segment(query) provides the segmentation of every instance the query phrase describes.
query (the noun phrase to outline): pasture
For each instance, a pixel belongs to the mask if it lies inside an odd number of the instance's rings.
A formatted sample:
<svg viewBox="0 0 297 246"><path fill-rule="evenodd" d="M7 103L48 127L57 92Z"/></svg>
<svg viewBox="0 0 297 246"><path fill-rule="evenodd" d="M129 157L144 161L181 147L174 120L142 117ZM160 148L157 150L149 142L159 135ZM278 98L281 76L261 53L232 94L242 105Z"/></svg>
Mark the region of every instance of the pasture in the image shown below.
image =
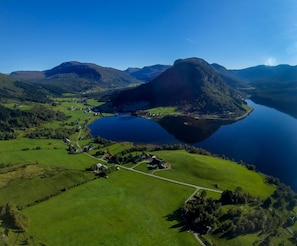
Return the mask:
<svg viewBox="0 0 297 246"><path fill-rule="evenodd" d="M10 202L19 208L29 219L29 225L27 231L33 238L20 234L32 245L38 241L47 245L62 245L66 243L70 245L198 245L191 233L186 231L178 210L193 192L191 188L167 182L122 169L109 175L108 179L95 179L94 173L83 171L99 161L83 153L79 154L68 154L66 145L63 140L22 138L0 142L1 171L0 176L0 207ZM244 167L233 162L211 157L191 154L181 150L177 151L157 151L152 153L169 163L172 169L152 173L159 176L197 185L212 188L216 185L222 190L227 189L235 189L238 185L253 195L264 198L273 193L275 187L264 183L264 178L261 174L249 171ZM87 109L100 104L94 100L85 101L73 98L54 99L56 104L50 108L64 113L71 117L63 122L54 122L46 123L43 127L53 128L62 127L71 128L80 125L84 128L69 137L75 146L78 137L80 146L89 145L92 140L87 138L88 130L84 127L89 122L100 117ZM132 143L115 143L101 149L98 144L93 144L95 148L88 154L94 154L98 151L107 151L113 155L133 147ZM175 108L155 108L148 112L152 114L174 114L178 113ZM147 163L143 162L134 168L145 173L152 172L147 169ZM218 194L207 192L209 197L218 198ZM16 234L11 233L9 243L15 240ZM21 109L25 110L32 105L27 105ZM242 241L234 241L234 245ZM131 167L135 164L126 164Z"/></svg>
<svg viewBox="0 0 297 246"><path fill-rule="evenodd" d="M162 115L174 115L179 114L181 113L177 111L175 107L155 107L157 108L152 108L145 111L151 114Z"/></svg>
<svg viewBox="0 0 297 246"><path fill-rule="evenodd" d="M121 169L111 175L109 179L98 179L85 184L71 190L40 204L28 208L23 211L30 219L28 232L46 245L65 245L65 241L69 245L198 245L191 234L184 230L177 212L176 212L187 198L193 191L193 189L179 185L169 183L159 180Z"/></svg>
<svg viewBox="0 0 297 246"><path fill-rule="evenodd" d="M230 161L212 157L192 154L182 150L180 151L160 151L154 152L157 156L170 163L172 168L171 170L160 172L156 172L156 175L180 181L211 188L214 188L214 185L219 185L221 190L229 189L234 190L237 186L241 186L246 191L256 197L266 198L274 192L275 188L274 186L264 183L264 176L259 173L247 170L247 168L243 166Z"/></svg>
<svg viewBox="0 0 297 246"><path fill-rule="evenodd" d="M3 187L0 190L0 207L8 203L11 203L19 208L23 208L27 206L31 206L36 204L39 202L52 197L58 195L64 190L70 189L75 186L91 180L95 178L94 174L80 171L76 170L58 170L54 168L49 169L43 169L35 167L34 173L31 168L30 173L29 171L25 177L25 173L22 169L21 177L17 172L19 170L13 171L17 173L10 172L5 174L0 174L0 178L6 181L6 187L1 181Z"/></svg>
<svg viewBox="0 0 297 246"><path fill-rule="evenodd" d="M77 154L69 155L67 152L67 147L65 143L61 140L45 139L27 139L23 138L14 140L0 141L0 153L1 163L6 165L21 164L39 164L43 166L49 167L53 166L81 170L87 168L96 163L96 161L87 156L83 154Z"/></svg>

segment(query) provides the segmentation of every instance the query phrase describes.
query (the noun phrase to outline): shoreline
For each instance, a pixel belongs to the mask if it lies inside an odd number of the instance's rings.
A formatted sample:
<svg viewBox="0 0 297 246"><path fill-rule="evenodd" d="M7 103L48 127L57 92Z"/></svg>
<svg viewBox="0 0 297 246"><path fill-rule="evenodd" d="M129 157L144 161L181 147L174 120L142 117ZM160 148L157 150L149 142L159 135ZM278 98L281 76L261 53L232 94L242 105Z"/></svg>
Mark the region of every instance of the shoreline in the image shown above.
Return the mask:
<svg viewBox="0 0 297 246"><path fill-rule="evenodd" d="M246 113L241 116L239 116L235 118L235 122L243 119L247 117L249 114L253 112L254 108L250 108Z"/></svg>
<svg viewBox="0 0 297 246"><path fill-rule="evenodd" d="M239 121L245 118L251 113L252 113L254 109L252 108L248 109L243 115L238 116L234 118L221 118L221 117L216 115L212 116L210 115L196 116L192 114L182 114L184 113L176 114L170 114L158 115L154 117L143 115L142 115L135 113L127 112L127 114L129 114L133 116L139 117L155 121L157 121L157 122L166 117L183 117L188 118L192 120L203 121L214 121L229 122L231 123Z"/></svg>

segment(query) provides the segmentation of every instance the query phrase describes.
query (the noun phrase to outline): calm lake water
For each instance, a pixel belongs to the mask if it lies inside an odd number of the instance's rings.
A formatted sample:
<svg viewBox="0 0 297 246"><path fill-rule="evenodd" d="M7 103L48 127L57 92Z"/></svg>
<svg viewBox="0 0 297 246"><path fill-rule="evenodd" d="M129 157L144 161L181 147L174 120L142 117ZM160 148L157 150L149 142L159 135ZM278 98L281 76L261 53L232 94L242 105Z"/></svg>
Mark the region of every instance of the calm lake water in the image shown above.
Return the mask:
<svg viewBox="0 0 297 246"><path fill-rule="evenodd" d="M248 104L255 109L249 116L242 120L229 125L225 125L215 128L214 133L210 136L200 142L190 143L192 145L203 148L217 154L226 156L237 161L243 160L244 162L256 165L257 169L267 174L277 177L283 182L289 185L297 192L297 120L292 117L273 109L248 101ZM99 135L104 138L116 141L128 141L136 143L144 143L167 144L182 143L182 140L175 137L182 134L171 134L162 127L155 121L128 115L120 115L116 116L102 118L92 123L89 127L93 136ZM177 133L180 129L176 127Z"/></svg>

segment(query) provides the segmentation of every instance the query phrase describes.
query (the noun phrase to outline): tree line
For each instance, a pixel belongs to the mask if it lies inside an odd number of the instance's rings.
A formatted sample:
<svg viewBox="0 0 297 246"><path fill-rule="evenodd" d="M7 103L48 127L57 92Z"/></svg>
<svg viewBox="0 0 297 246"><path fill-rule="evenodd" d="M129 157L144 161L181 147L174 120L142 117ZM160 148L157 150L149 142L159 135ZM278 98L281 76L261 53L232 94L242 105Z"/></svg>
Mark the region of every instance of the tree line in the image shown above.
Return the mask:
<svg viewBox="0 0 297 246"><path fill-rule="evenodd" d="M22 129L26 129L34 127L38 127L42 125L42 124L46 122L50 122L54 120L63 121L69 118L65 114L61 112L57 112L47 107L42 105L38 105L27 111L23 111L19 109L11 109L7 108L0 104L0 140L5 140L9 139L16 138L16 130Z"/></svg>
<svg viewBox="0 0 297 246"><path fill-rule="evenodd" d="M251 233L259 233L264 236L263 242L267 243L268 246L272 238L278 235L280 226L291 226L295 223L296 219L291 217L290 213L297 204L297 194L290 188L282 183L271 196L264 200L259 200L243 190L240 186L233 191L229 190L224 190L219 199L207 198L205 191L189 200L182 208L182 212L185 218L190 225L192 229L202 234L210 233L219 237L229 239Z"/></svg>
<svg viewBox="0 0 297 246"><path fill-rule="evenodd" d="M165 144L163 145L151 145L153 146L143 145L133 146L132 148L126 149L116 154L111 156L110 161L112 163L119 164L123 164L131 162L135 163L140 160L142 155L146 154L147 151L151 152L167 150L184 150L192 154L196 154L215 157L227 160L231 160L224 155L220 156L204 149L193 146L186 144ZM115 142L103 138L99 136L93 139L93 143L98 144L98 149L103 149L101 148L107 147L115 143ZM237 163L247 168L247 169L252 171L256 171L256 165L244 163L242 160ZM96 157L102 155L107 152L103 150L98 150L95 154ZM133 155L133 152L139 152L137 153ZM270 177L270 179L274 179L274 177ZM234 160L231 161L235 162ZM269 180L266 181L269 182Z"/></svg>
<svg viewBox="0 0 297 246"><path fill-rule="evenodd" d="M25 137L35 139L45 138L50 139L63 139L67 138L72 135L77 131L76 128L56 128L54 129L50 128L46 128L42 127L41 129L40 127L38 128L25 134Z"/></svg>

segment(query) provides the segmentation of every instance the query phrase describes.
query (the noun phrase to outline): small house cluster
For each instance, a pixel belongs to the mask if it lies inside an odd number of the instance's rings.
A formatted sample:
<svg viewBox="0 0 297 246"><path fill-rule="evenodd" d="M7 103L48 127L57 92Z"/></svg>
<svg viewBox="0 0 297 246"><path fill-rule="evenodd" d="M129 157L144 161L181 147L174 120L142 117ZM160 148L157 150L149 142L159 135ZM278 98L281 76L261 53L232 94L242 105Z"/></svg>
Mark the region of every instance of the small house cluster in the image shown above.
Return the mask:
<svg viewBox="0 0 297 246"><path fill-rule="evenodd" d="M75 147L72 143L70 139L66 138L65 137L64 142L67 144L68 148L68 153L73 154L74 154L81 152L77 149Z"/></svg>
<svg viewBox="0 0 297 246"><path fill-rule="evenodd" d="M83 151L86 152L90 151L94 149L94 146L90 144L91 145L86 145L83 147Z"/></svg>
<svg viewBox="0 0 297 246"><path fill-rule="evenodd" d="M156 168L162 169L167 168L165 161L162 161L164 160L157 158L155 155L151 157L151 161L148 164L148 169L152 170L153 169L158 169Z"/></svg>
<svg viewBox="0 0 297 246"><path fill-rule="evenodd" d="M65 137L64 141L67 145L71 145L72 143L70 139L66 138Z"/></svg>
<svg viewBox="0 0 297 246"><path fill-rule="evenodd" d="M100 173L106 170L107 169L109 168L107 166L100 163L96 163L98 164L94 164L92 167L92 170L96 173Z"/></svg>
<svg viewBox="0 0 297 246"><path fill-rule="evenodd" d="M158 113L159 114L152 113L148 113L148 117L152 117L152 118L156 117L160 117L162 115Z"/></svg>

